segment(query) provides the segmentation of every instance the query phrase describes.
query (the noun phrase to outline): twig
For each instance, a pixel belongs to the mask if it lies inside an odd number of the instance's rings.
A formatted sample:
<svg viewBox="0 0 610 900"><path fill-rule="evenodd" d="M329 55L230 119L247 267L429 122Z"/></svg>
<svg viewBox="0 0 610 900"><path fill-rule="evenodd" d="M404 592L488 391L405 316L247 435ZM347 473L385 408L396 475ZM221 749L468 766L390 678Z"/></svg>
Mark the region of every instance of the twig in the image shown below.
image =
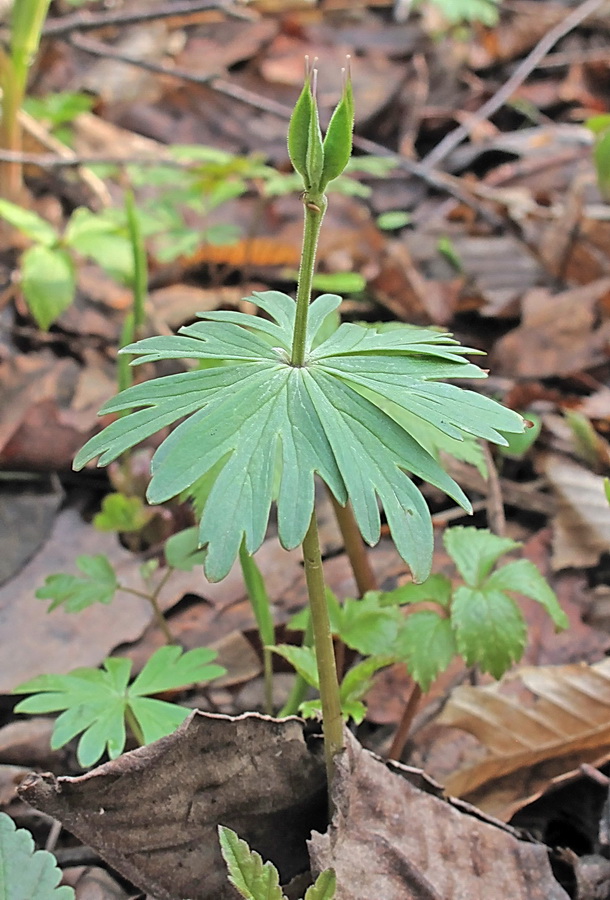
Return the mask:
<svg viewBox="0 0 610 900"><path fill-rule="evenodd" d="M483 440L482 447L487 469L487 519L489 528L495 535L502 536L506 535L506 521L502 491L500 480L493 456L488 443Z"/></svg>
<svg viewBox="0 0 610 900"><path fill-rule="evenodd" d="M250 18L248 13L235 7L233 3L226 0L174 0L153 9L117 11L113 10L97 12L84 11L47 20L42 32L44 37L62 37L76 31L92 30L110 26L124 26L215 9L221 10L227 14L240 18Z"/></svg>
<svg viewBox="0 0 610 900"><path fill-rule="evenodd" d="M520 64L501 88L474 113L468 117L468 124L460 125L448 134L421 160L420 165L423 171L429 172L441 162L464 140L469 137L473 127L486 119L502 107L505 103L535 69L556 43L574 29L606 2L606 0L587 0L567 15L565 19L545 34Z"/></svg>
<svg viewBox="0 0 610 900"><path fill-rule="evenodd" d="M139 67L145 70L197 84L208 86L215 91L259 110L272 114L289 121L292 111L291 107L233 84L226 80L214 75L197 75L185 70L141 59L125 53L102 42L74 34L70 39L70 44L83 51L102 58L109 58ZM411 175L422 180L431 187L439 191L450 195L474 210L489 224L496 229L504 226L504 220L488 209L468 190L455 178L445 173L427 171L418 163L377 143L365 138L354 136L354 146L363 152L391 159L397 167Z"/></svg>

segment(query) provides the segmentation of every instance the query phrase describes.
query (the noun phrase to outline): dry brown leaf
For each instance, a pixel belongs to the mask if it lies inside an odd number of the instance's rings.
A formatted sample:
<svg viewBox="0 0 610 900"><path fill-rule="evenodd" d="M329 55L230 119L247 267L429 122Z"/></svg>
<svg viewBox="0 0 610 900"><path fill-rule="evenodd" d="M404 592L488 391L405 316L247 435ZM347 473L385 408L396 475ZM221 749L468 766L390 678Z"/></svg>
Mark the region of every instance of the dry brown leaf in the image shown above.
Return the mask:
<svg viewBox="0 0 610 900"><path fill-rule="evenodd" d="M336 809L331 828L325 835L314 834L309 844L313 871L317 872L331 866L336 870L338 882L337 900L361 900L371 898L390 900L476 900L506 897L517 900L566 900L567 896L552 874L546 846L519 840L515 831L481 815L466 804L444 799L439 787L418 770L395 764L390 767L358 745L352 735L348 735L348 750L340 760L333 793Z"/></svg>
<svg viewBox="0 0 610 900"><path fill-rule="evenodd" d="M507 375L511 377L551 377L579 372L607 361L607 345L610 338L610 322L604 321L598 325L599 307L610 290L610 279L603 278L586 285L554 295L544 288L535 288L526 293L522 302L523 323L498 341L491 356L491 366L496 375Z"/></svg>
<svg viewBox="0 0 610 900"><path fill-rule="evenodd" d="M33 775L23 787L23 799L54 816L118 870L160 900L235 900L220 853L217 831L218 823L232 828L266 858L274 859L284 882L309 867L305 842L312 828L326 827L326 780L323 756L305 743L302 722L296 718L277 720L251 714L235 718L195 712L173 735L131 752L80 777L55 777L49 774Z"/></svg>
<svg viewBox="0 0 610 900"><path fill-rule="evenodd" d="M610 550L610 508L604 490L604 479L574 462L558 454L547 454L541 461L543 470L559 501L559 508L553 519L553 568L557 570L569 567L587 567L597 565L602 554Z"/></svg>
<svg viewBox="0 0 610 900"><path fill-rule="evenodd" d="M610 660L604 660L591 666L582 663L562 666L524 667L493 684L480 687L461 686L455 689L436 723L461 729L475 736L488 749L488 755L478 763L465 767L446 779L445 787L449 793L465 798L490 814L506 820L527 801L538 795L552 779L575 768L582 763L595 761L610 751Z"/></svg>
<svg viewBox="0 0 610 900"><path fill-rule="evenodd" d="M296 719L276 720L252 714L235 718L194 713L174 734L79 777L31 776L19 791L21 797L52 816L98 851L112 866L161 900L228 900L234 896L220 855L216 830L219 822L233 828L266 858L278 865L282 882L309 867L305 841L314 829L309 848L314 873L332 864L338 875L337 900L360 900L377 897L387 900L469 900L510 896L512 900L567 900L567 896L552 875L546 846L519 839L518 833L463 803L442 798L442 790L419 770L385 763L362 748L347 732L347 751L339 762L334 791L336 810L330 834L315 833L326 826L326 780L319 739L306 745L302 722Z"/></svg>

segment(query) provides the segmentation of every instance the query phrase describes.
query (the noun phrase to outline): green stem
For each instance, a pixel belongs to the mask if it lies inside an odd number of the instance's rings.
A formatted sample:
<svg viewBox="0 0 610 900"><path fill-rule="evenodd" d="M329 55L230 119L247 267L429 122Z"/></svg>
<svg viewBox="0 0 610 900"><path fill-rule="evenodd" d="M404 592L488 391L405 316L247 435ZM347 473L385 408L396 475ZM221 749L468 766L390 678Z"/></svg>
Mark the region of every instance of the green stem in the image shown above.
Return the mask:
<svg viewBox="0 0 610 900"><path fill-rule="evenodd" d="M129 706L126 706L125 711L125 718L129 727L140 746L144 746L145 742L144 735L134 715Z"/></svg>
<svg viewBox="0 0 610 900"><path fill-rule="evenodd" d="M273 715L273 669L272 652L269 648L275 643L275 630L270 599L267 592L263 577L253 557L248 553L244 539L240 547L239 555L243 578L256 621L263 650L264 687L265 703L265 712L269 715Z"/></svg>
<svg viewBox="0 0 610 900"><path fill-rule="evenodd" d="M296 367L303 366L305 359L306 336L308 312L311 295L316 253L319 234L327 203L325 195L318 195L315 199L307 198L304 209L304 229L302 251L297 290L295 321L291 357L291 364Z"/></svg>
<svg viewBox="0 0 610 900"><path fill-rule="evenodd" d="M322 709L326 766L329 789L332 782L334 771L334 757L343 750L343 725L332 635L328 611L315 511L302 544L304 557L305 573L312 621Z"/></svg>
<svg viewBox="0 0 610 900"><path fill-rule="evenodd" d="M159 605L158 600L159 595L174 570L170 567L161 579L152 593L148 593L119 584L118 590L146 599L152 608L154 617L157 624L164 636L167 644L175 644L176 641L170 630L166 619Z"/></svg>

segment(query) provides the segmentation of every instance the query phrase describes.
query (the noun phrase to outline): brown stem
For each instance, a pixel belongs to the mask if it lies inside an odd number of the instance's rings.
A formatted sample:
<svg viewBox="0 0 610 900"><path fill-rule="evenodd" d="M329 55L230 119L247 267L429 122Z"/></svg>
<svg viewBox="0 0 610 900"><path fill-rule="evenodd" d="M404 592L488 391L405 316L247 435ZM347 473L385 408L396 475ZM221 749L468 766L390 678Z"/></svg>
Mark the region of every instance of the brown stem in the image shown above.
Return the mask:
<svg viewBox="0 0 610 900"><path fill-rule="evenodd" d="M343 539L345 550L348 556L360 596L362 596L368 591L377 590L377 582L371 566L368 554L354 515L351 505L341 506L329 490L330 498Z"/></svg>
<svg viewBox="0 0 610 900"><path fill-rule="evenodd" d="M399 760L404 750L415 713L422 695L421 687L414 681L412 689L405 707L391 746L387 757L392 760Z"/></svg>

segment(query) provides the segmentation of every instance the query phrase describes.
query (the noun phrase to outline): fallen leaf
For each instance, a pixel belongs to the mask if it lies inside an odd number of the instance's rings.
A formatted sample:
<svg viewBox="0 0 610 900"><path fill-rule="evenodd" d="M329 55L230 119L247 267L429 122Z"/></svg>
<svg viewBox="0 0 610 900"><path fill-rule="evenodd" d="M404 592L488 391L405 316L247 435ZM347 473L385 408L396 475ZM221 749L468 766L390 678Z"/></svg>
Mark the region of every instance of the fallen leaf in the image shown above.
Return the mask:
<svg viewBox="0 0 610 900"><path fill-rule="evenodd" d="M569 567L589 567L597 564L602 554L610 551L610 506L605 495L603 478L559 454L550 453L542 457L540 465L558 499L558 510L552 521L553 535L553 568L557 570Z"/></svg>
<svg viewBox="0 0 610 900"><path fill-rule="evenodd" d="M562 666L524 667L504 677L500 682L479 687L463 685L455 689L436 723L461 729L473 735L487 749L488 755L480 761L457 771L446 779L445 786L448 792L466 799L488 813L507 819L533 797L539 795L547 784L558 775L569 772L583 762L593 762L610 752L610 660L604 660L591 666L582 663Z"/></svg>
<svg viewBox="0 0 610 900"><path fill-rule="evenodd" d="M295 718L276 720L252 714L232 718L195 711L173 735L117 758L81 777L55 777L49 774L32 775L22 787L22 798L53 816L88 845L94 847L111 866L160 900L233 900L235 895L221 857L217 834L218 823L233 829L266 859L272 859L285 882L309 866L305 842L312 828L326 827L326 779L320 741L316 741L319 753L305 742L302 721Z"/></svg>
<svg viewBox="0 0 610 900"><path fill-rule="evenodd" d="M597 325L597 307L610 290L610 278L604 278L590 284L554 295L544 288L534 288L525 295L522 302L522 324L497 342L490 358L491 367L496 375L526 378L560 376L582 371L605 362L607 358L607 346L610 339L610 320Z"/></svg>
<svg viewBox="0 0 610 900"><path fill-rule="evenodd" d="M336 870L338 883L337 900L358 900L375 897L385 900L452 900L509 897L514 900L567 900L567 895L553 877L548 856L548 848L541 844L519 840L517 832L481 814L470 806L442 797L442 789L418 770L396 764L388 765L360 747L351 735L347 735L349 749L338 761L333 797L337 809L327 834L314 834L309 842L313 874L331 866Z"/></svg>

